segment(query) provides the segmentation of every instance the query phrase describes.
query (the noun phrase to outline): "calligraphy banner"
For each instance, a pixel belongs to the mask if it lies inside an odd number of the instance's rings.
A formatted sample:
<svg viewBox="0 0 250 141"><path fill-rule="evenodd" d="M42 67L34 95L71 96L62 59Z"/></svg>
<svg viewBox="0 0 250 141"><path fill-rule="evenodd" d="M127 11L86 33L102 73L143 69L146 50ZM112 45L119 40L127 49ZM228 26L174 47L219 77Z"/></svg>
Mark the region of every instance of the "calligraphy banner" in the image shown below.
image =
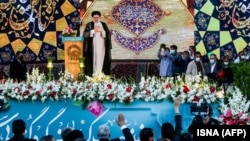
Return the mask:
<svg viewBox="0 0 250 141"><path fill-rule="evenodd" d="M61 38L61 32L68 26L76 30L80 29L79 28L79 10L78 12L79 5L79 1L75 0L10 0L1 0L0 5L0 63L3 64L8 63L15 58L15 52L22 51L24 55L24 60L28 62L41 61L46 61L48 56L52 56L56 60L63 60L64 56L64 52L63 51L64 47Z"/></svg>
<svg viewBox="0 0 250 141"><path fill-rule="evenodd" d="M155 138L160 138L161 136L160 127L163 122L169 122L175 125L174 120L175 113L173 103L169 101L156 102L152 102L136 101L128 105L123 104L119 103L103 102L104 109L100 116L94 116L91 112L81 106L76 106L70 101L62 101L56 102L47 100L43 103L37 101L29 102L21 102L9 100L11 107L6 111L0 111L0 140L4 141L12 137L11 129L11 125L14 119L23 119L27 124L26 128L26 132L25 136L31 138L40 139L42 136L50 134L54 136L58 141L61 140L61 132L65 127L69 127L81 130L84 134L85 138L89 141L93 141L98 140L97 136L97 132L98 126L102 124L106 124L110 127L111 131L111 138L123 137L122 133L119 127L115 121L119 113L124 114L126 124L130 129L135 139L139 141L139 133L142 128L146 127L150 127L154 129ZM182 128L184 133L187 129L191 122L194 117L190 112L190 104L182 104L180 108L182 116ZM219 113L214 110L214 116L219 115ZM215 104L213 108L215 109Z"/></svg>

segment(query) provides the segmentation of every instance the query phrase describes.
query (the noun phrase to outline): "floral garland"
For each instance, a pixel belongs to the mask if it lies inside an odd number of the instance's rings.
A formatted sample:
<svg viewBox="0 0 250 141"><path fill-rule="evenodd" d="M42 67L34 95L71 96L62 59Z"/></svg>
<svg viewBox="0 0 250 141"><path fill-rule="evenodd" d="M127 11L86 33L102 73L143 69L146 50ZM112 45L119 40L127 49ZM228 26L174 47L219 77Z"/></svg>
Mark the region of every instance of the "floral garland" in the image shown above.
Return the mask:
<svg viewBox="0 0 250 141"><path fill-rule="evenodd" d="M216 95L216 89L215 84L209 83L208 82L206 77L202 79L200 76L190 77L192 76L187 76L183 78L179 77L175 80L173 78L147 77L149 78L142 77L138 87L134 81L128 82L118 79L112 78L111 76L107 76L103 74L94 74L93 77L86 76L86 81L80 81L74 80L73 75L67 72L64 73L60 72L60 79L55 81L46 81L46 77L45 74L39 72L38 68L33 68L31 74L27 74L27 81L18 83L12 80L13 79L2 80L0 85L1 97L0 97L4 103L7 103L8 99L12 99L20 101L33 100L31 101L39 100L44 102L48 99L55 100L57 101L62 99L64 100L71 99L75 102L81 103L81 104L90 102L95 101L103 102L104 101L118 102L128 104L136 100L145 100L146 102L153 101L158 101L166 99L174 99L180 95L184 102L191 103L204 103L202 102L212 103L218 101L219 99Z"/></svg>
<svg viewBox="0 0 250 141"><path fill-rule="evenodd" d="M195 103L199 104L204 103L215 103L221 100L217 95L217 91L218 89L214 83L209 83L207 77L193 76L188 76L172 78L165 78L153 76L151 77L141 77L141 81L137 84L132 81L125 81L121 79L116 79L103 74L94 74L93 77L85 76L86 77L85 81L78 81L74 79L73 75L66 71L59 73L59 80L51 81L46 81L46 77L45 74L39 72L39 68L34 68L30 74L27 73L27 81L19 83L11 79L2 79L0 82L0 109L6 109L9 107L8 100L12 99L20 101L37 100L44 102L49 99L55 101L71 99L75 102L81 104L88 104L88 110L97 116L101 114L103 107L101 103L105 101L118 102L128 104L136 100L143 100L147 102L154 101L159 101L167 99L174 100L177 96L182 96L182 103ZM221 102L219 110L222 113L218 119L224 124L231 125L248 124L250 120L250 114L248 113L250 105L250 101L245 98L237 87L232 87L226 92L226 96L224 102Z"/></svg>
<svg viewBox="0 0 250 141"><path fill-rule="evenodd" d="M227 91L224 103L221 104L219 110L221 113L221 114L218 119L222 124L229 125L246 125L250 123L250 112L249 114L250 101L246 99L241 92L237 87L230 87Z"/></svg>
<svg viewBox="0 0 250 141"><path fill-rule="evenodd" d="M218 102L219 99L216 94L216 84L210 83L208 82L208 78L204 76L203 80L200 76L196 75L198 76L186 76L183 78L179 76L178 76L175 81L174 78L166 78L164 79L153 76L154 77L148 77L146 81L144 77L143 76L139 84L140 91L139 92L136 96L136 98L143 99L146 101L151 101L167 99L175 99L179 94L182 98L182 102L185 103L195 103L200 104L205 102L208 103L213 103Z"/></svg>

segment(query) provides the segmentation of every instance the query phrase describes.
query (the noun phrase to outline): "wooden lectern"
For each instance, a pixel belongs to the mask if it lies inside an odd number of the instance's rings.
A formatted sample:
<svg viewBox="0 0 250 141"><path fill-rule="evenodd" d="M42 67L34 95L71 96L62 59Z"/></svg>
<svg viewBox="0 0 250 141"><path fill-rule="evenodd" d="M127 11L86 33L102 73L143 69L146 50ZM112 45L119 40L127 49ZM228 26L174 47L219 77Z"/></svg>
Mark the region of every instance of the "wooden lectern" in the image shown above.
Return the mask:
<svg viewBox="0 0 250 141"><path fill-rule="evenodd" d="M83 57L83 44L84 38L81 36L77 37L62 37L62 41L64 42L64 49L65 67L65 71L67 71L72 74L73 74L75 79L78 79L78 76L80 72L79 63L79 58L82 57Z"/></svg>

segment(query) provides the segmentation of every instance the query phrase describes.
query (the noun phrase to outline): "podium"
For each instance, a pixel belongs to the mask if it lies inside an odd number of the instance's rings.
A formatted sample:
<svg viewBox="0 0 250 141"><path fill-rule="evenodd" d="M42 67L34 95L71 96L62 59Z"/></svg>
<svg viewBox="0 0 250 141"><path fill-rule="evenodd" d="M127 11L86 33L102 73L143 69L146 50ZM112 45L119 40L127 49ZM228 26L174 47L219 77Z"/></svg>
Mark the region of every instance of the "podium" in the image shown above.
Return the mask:
<svg viewBox="0 0 250 141"><path fill-rule="evenodd" d="M83 57L83 44L84 38L81 36L77 37L62 37L62 40L64 44L64 52L65 66L65 70L74 75L74 78L77 79L80 72L79 63L79 58L82 57Z"/></svg>

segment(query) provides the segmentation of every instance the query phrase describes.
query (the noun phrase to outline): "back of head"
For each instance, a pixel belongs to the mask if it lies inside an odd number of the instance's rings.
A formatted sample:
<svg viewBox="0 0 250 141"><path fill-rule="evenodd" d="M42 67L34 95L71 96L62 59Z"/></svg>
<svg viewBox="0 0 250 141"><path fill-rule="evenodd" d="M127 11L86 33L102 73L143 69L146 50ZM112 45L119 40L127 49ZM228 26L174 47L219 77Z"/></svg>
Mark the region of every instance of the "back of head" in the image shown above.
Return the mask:
<svg viewBox="0 0 250 141"><path fill-rule="evenodd" d="M151 128L143 128L140 132L139 137L140 135L140 141L148 141L150 137L154 137L153 129Z"/></svg>
<svg viewBox="0 0 250 141"><path fill-rule="evenodd" d="M162 138L167 138L171 140L174 138L175 133L174 128L171 123L165 122L167 123L163 123L161 127L161 130Z"/></svg>
<svg viewBox="0 0 250 141"><path fill-rule="evenodd" d="M12 124L12 132L16 135L21 135L25 132L26 126L25 122L21 119L16 119L18 120L14 120Z"/></svg>
<svg viewBox="0 0 250 141"><path fill-rule="evenodd" d="M68 134L66 136L64 141L74 141L79 138L84 138L84 133L83 135L82 131L76 129L72 131Z"/></svg>
<svg viewBox="0 0 250 141"><path fill-rule="evenodd" d="M46 135L48 136L43 136L41 139L41 141L55 141L54 136L52 135Z"/></svg>
<svg viewBox="0 0 250 141"><path fill-rule="evenodd" d="M97 135L99 139L109 139L110 137L110 130L108 126L106 125L100 125L98 129L98 131Z"/></svg>
<svg viewBox="0 0 250 141"><path fill-rule="evenodd" d="M192 141L192 137L190 133L182 133L180 137L180 141Z"/></svg>
<svg viewBox="0 0 250 141"><path fill-rule="evenodd" d="M61 133L61 136L64 141L65 139L65 138L72 130L73 132L73 129L68 127L64 129L63 129Z"/></svg>

